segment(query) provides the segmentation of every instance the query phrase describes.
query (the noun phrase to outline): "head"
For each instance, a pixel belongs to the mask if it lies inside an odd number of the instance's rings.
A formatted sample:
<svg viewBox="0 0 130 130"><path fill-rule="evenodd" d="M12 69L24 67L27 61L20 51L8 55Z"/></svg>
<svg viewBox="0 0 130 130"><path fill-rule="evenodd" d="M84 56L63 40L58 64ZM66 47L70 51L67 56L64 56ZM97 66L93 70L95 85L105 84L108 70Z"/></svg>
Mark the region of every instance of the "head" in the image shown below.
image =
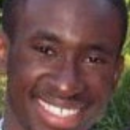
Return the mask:
<svg viewBox="0 0 130 130"><path fill-rule="evenodd" d="M70 0L29 0L25 1L11 0L7 0L5 3L5 8L3 20L4 31L7 36L9 42L7 72L8 76L7 97L7 112L5 119L7 130L11 130L8 124L8 119L14 117L11 121L18 130L36 130L45 129L49 130L60 129L65 129L69 130L74 129L88 129L91 127L101 118L105 111L108 103L112 95L121 72L123 64L123 57L120 55L122 46L125 38L127 25L127 18L125 4L120 0Z"/></svg>

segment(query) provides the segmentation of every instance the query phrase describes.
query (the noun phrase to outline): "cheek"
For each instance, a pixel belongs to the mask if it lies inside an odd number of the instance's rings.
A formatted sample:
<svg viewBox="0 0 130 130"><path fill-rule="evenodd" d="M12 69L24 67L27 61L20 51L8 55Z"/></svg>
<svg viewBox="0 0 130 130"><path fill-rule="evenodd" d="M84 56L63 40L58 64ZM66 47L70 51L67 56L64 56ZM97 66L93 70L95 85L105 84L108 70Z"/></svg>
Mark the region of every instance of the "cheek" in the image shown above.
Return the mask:
<svg viewBox="0 0 130 130"><path fill-rule="evenodd" d="M95 100L98 100L98 102L102 102L103 100L103 102L109 100L109 99L111 96L113 92L113 74L112 72L106 73L103 72L101 73L94 71L96 72L91 72L86 74L86 73L83 75L84 81L89 90L89 91Z"/></svg>

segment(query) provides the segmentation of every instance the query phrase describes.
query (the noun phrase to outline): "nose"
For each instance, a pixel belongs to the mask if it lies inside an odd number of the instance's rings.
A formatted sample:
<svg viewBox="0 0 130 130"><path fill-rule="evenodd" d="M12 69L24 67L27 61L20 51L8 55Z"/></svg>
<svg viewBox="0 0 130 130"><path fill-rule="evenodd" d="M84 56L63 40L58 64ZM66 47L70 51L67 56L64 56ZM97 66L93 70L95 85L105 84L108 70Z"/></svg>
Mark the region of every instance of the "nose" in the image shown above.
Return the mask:
<svg viewBox="0 0 130 130"><path fill-rule="evenodd" d="M68 64L66 63L63 68L61 72L59 73L56 84L57 88L57 95L63 98L68 98L76 95L80 93L82 93L83 89L83 84L81 83L80 76L79 77L78 72L74 64L70 63L72 64Z"/></svg>

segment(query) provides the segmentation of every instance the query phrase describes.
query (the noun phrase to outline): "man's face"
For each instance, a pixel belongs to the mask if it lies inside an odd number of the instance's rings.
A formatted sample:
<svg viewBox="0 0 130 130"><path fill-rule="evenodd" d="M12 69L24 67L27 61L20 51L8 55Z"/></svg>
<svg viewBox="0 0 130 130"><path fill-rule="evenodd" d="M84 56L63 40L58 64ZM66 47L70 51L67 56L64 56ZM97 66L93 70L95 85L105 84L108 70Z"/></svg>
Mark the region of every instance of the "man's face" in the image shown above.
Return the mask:
<svg viewBox="0 0 130 130"><path fill-rule="evenodd" d="M28 0L22 16L19 22L18 30L15 42L11 44L9 55L8 74L9 78L8 87L8 93L9 105L20 124L25 129L35 130L72 129L72 128L79 129L87 129L93 125L103 113L114 89L114 85L117 80L118 75L120 58L118 56L119 45L121 40L121 29L118 11L109 3L108 3L103 0L98 1L96 0L67 1L61 0L56 1L50 0Z"/></svg>

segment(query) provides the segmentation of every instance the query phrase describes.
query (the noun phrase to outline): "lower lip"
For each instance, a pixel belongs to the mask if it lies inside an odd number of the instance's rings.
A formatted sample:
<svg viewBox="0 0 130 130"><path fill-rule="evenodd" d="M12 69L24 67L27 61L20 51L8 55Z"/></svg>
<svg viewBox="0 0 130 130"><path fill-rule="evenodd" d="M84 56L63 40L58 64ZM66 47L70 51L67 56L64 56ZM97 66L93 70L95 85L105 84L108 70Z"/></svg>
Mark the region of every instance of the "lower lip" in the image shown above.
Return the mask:
<svg viewBox="0 0 130 130"><path fill-rule="evenodd" d="M79 111L79 112L73 115L72 115L65 117L61 117L54 114L46 110L45 109L43 106L43 104L42 106L39 100L41 99L37 99L36 102L37 102L36 105L36 111L37 111L40 118L44 124L46 124L51 127L60 128L73 128L79 125L83 119L84 115L83 117L84 113L83 115L84 112Z"/></svg>

